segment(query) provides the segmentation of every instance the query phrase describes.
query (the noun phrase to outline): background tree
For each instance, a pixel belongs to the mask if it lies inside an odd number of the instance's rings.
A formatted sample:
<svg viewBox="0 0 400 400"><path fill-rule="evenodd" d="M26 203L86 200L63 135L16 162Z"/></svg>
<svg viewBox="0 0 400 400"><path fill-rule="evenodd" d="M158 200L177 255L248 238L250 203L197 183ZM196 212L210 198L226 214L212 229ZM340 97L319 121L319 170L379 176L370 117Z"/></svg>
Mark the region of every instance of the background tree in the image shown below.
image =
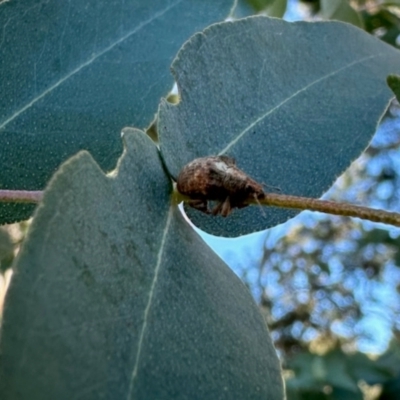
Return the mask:
<svg viewBox="0 0 400 400"><path fill-rule="evenodd" d="M228 256L257 299L268 321L274 342L291 373L288 377L289 399L337 399L352 398L397 399L400 388L399 348L400 310L399 231L395 228L348 218L305 212L285 225L266 233L261 261L242 261L239 266ZM399 160L398 149L400 137L398 102L394 100L369 148L352 165L324 198L399 211ZM394 46L399 46L399 9L394 2L376 2L366 1L350 2L346 1L303 1L307 7L301 11L310 18L338 19L355 24ZM249 2L259 11L268 11L268 2ZM364 355L371 352L376 353L385 351L375 363Z"/></svg>
<svg viewBox="0 0 400 400"><path fill-rule="evenodd" d="M257 275L256 283L249 281L249 286L259 301L261 307L269 321L273 336L281 355L286 357L287 381L290 395L293 399L298 398L344 398L348 396L361 398L364 387L362 381L371 384L379 383L383 385L383 389L379 395L383 398L398 393L393 389L398 385L397 352L394 339L398 333L398 322L399 308L395 302L387 304L386 316L393 334L393 339L390 351L376 362L372 362L364 355L359 352L351 355L348 351L361 349L362 341L369 332L362 332L358 326L360 318L370 317L371 313L369 308L387 297L379 291L381 283L388 283L392 294L398 296L398 281L397 268L395 263L398 245L396 233L385 231L382 227L373 228L371 224L363 224L337 218L320 217L313 221L309 216L302 221L302 225L296 227L296 220L292 224L284 238L279 238L271 231L267 237L264 254L264 261L256 269ZM122 285L109 288L93 285L96 280L101 281L102 273L98 276L93 274L94 270L85 267L94 261L86 262L90 255L80 239L82 232L90 234L95 238L98 248L104 248L104 254L94 264L99 264L113 253L118 267L123 266L122 261L136 254L125 247L126 253L122 259L118 251L124 241L117 236L112 228L114 222L109 221L103 225L101 219L106 220L111 210L115 211L115 216L121 224L126 224L126 213L120 216L115 208L115 203L122 207L132 201L121 188L131 187L132 181L126 178L129 174L123 172L128 170L127 166L136 171L136 176L140 175L137 169L138 165L133 162L132 153L147 167L142 172L143 178L139 183L150 188L144 204L151 204L153 186L157 188L158 198L167 199L168 185L160 186L162 172L158 167L143 155L151 154L155 160L154 148L145 139L132 139L135 135L141 137L137 130L129 129L125 134L127 154L119 166L118 178L114 188L121 196L114 200L113 195L114 191L110 191L103 177L92 160L86 155L81 155L73 159L62 168L52 182L43 206L39 211L40 215L31 233L31 237L19 262L22 273L17 278L15 289L11 293L9 303L18 309L18 303L16 299L21 299L21 295L29 294L29 300L34 299L42 306L46 304L37 289L39 280L43 280L41 288L48 293L57 292L56 287L61 288L61 297L65 294L62 290L66 285L70 291L63 299L65 305L73 298L70 294L75 292L81 296L78 285L83 284L93 288L102 287L102 293L95 293L96 298L103 307L100 308L102 313L98 320L99 325L107 321L113 322L107 328L107 332L113 332L114 326L118 324L118 332L132 332L132 327L126 327L124 314L120 319L114 319L116 313L120 309L113 309L111 305L118 304L124 297L126 288ZM341 186L350 188L348 201L359 202L364 199L356 198L351 198L350 194L366 193L377 205L376 200L382 201L379 205L387 209L396 208L396 168L391 168L382 169L381 173L370 176L366 173L362 180L369 190L361 190L356 186L361 182L353 178L354 173L343 179ZM169 142L164 139L176 139L173 135L180 132L193 134L198 128L184 130L180 129L172 129L174 123L180 123L179 118L174 119L171 106L163 103L161 107L159 123L161 127L161 144L162 152L172 176L179 170L178 165L182 164L181 158L194 156L191 152L177 151L177 147L191 138L186 137L181 141ZM207 256L207 251L183 226L179 216L168 212L166 219L166 227L162 235L161 246L158 250L158 260L164 260L163 246L166 241L166 233L171 225L173 234L182 241L189 238L200 247L191 252L185 247L173 247L168 241L169 251L164 254L172 254L176 257L179 251L183 252L180 258L185 260L193 258L193 265L197 265L196 252L202 255L202 263ZM32 347L27 345L39 335L45 335L47 319L43 322L39 314L35 314L31 324L32 334L27 336L21 330L16 330L9 324L4 325L6 334L2 336L3 343L9 344L5 348L9 355L12 344L21 338L24 343L28 343L24 349L24 358ZM81 264L81 258L73 260L73 266L82 266L81 279L71 285L71 276L62 276L60 271L53 277L54 272L50 270L45 273L39 268L46 267L46 261L62 254L75 254L78 248L78 255L86 261ZM189 272L193 282L202 282L190 291L181 291L186 294L185 301L195 295L200 304L216 291L211 291L200 295L196 290L215 282L211 276L204 281L197 275L201 268ZM65 216L58 212L59 199L70 200L69 189L73 187L81 201L76 203L79 207L68 213L68 203L63 209ZM386 145L371 146L364 165L369 167L375 165L371 155L377 156L379 150L389 151L395 149L397 139ZM224 282L234 282L228 279L219 279L221 297L230 301L240 310L240 303L234 303L234 299L229 297L229 293L239 293L235 283L224 287ZM204 228L208 228L215 233L225 232L232 233L232 227L220 226L215 226L212 220L206 221L201 219L201 215L194 215ZM93 305L93 300L86 303L79 303L71 317L69 308L62 308L62 312L57 311L57 317L66 315L72 319L81 317L80 308L84 309L83 304L90 310ZM66 227L67 235L72 240L64 243L58 235L59 229L49 230L49 222L54 218L59 218L58 223ZM158 221L163 224L163 201L160 201L160 207L155 206L151 214L148 208L150 219L146 220L148 224ZM4 251L1 256L2 268L7 269L10 264L11 253L9 239L4 239ZM286 3L269 1L267 11L272 15L277 15L286 9ZM21 282L29 282L30 272L28 268L29 262L37 267L36 279L34 284L24 288ZM85 181L85 190L81 191L79 178L75 180L74 175L77 170L82 170L92 178ZM185 284L185 266L181 267L174 282L179 282L180 287L188 288ZM88 198L94 200L84 213L80 211L80 206L84 204L88 193ZM148 251L148 258L141 260L139 264L150 264L155 251ZM163 313L157 314L158 320L168 319L173 320L175 313L165 318L165 312L172 309L166 308ZM215 270L221 272L221 278L226 274L221 266L210 256L210 264L217 263ZM253 228L245 217L244 225L239 225L238 233L242 229L249 230ZM158 237L152 237L147 239L143 245L150 246L158 241ZM90 216L92 221L101 222L94 229L90 222L82 224ZM62 334L65 330L64 324L65 319L61 318L58 332ZM54 307L64 304L56 302L43 307L54 311ZM101 165L105 169L113 163L106 157ZM348 11L354 16L353 4L339 2L346 5ZM330 195L337 199L344 199L339 192L331 191ZM368 290L357 293L360 280ZM191 148L199 152L204 144L192 144ZM94 154L101 158L102 150L94 145ZM202 109L195 102L195 106L187 115L193 115L193 110L198 112ZM118 246L107 250L107 244L118 241ZM116 285L120 276L114 275L110 286ZM48 338L50 349L53 345L52 338L54 332L54 328ZM21 218L8 210L7 218ZM8 366L3 355L3 372L7 370ZM207 101L214 92L211 90L205 93ZM57 390L61 387L52 382L53 386L49 390ZM185 65L175 66L177 70L185 71ZM250 158L245 153L241 153L242 161ZM170 305L174 299L169 297L165 304ZM321 1L319 13L324 12L324 6ZM110 352L112 357L117 357L118 351ZM154 176L161 178L154 186ZM33 307L30 312L34 312L43 308ZM40 235L40 231L45 232L45 241ZM200 75L199 83L207 81ZM102 303L104 294L109 302ZM247 161L247 167L254 167L251 162ZM13 315L24 315L25 311L19 314L16 310ZM134 236L131 243L141 239ZM131 376L136 377L137 372L135 368ZM108 200L101 200L97 206L97 200L104 197ZM132 150L138 145L142 151ZM197 54L203 47L198 48L194 47ZM130 337L124 337L125 341L130 343ZM375 198L375 185L379 195ZM22 213L29 213L29 209L23 209ZM97 236L98 232L103 233L103 238ZM40 171L41 180L46 175ZM150 292L153 293L154 286L150 285ZM254 383L248 387L257 389ZM125 238L130 237L128 228ZM103 242L104 237L113 238ZM134 204L139 209L142 203ZM252 379L258 374L250 374ZM220 315L224 314L222 310L227 310L222 307ZM361 167L355 171L360 174ZM101 362L95 365L101 368ZM336 18L333 13L329 18ZM56 285L63 281L61 287ZM191 333L199 332L199 328ZM191 121L185 121L189 126ZM63 245L68 250L64 252ZM177 307L183 303L177 302ZM9 333L14 329L14 335ZM207 131L202 130L205 136ZM181 87L186 87L184 82ZM142 214L147 214L143 209ZM355 324L357 329L352 329ZM162 282L168 282L168 278ZM103 315L108 316L104 320ZM258 324L252 325L252 329ZM241 337L247 337L245 333ZM191 50L188 45L187 51ZM368 179L372 179L368 184ZM188 103L187 99L184 105ZM240 322L245 325L244 321Z"/></svg>

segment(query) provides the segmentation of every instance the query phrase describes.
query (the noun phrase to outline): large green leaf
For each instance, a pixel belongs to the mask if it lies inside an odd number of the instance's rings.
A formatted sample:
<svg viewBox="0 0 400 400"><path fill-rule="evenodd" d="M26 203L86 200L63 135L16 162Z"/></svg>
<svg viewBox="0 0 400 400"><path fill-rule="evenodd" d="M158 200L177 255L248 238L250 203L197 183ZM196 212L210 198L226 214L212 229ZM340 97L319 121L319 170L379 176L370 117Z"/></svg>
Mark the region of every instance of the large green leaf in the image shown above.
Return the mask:
<svg viewBox="0 0 400 400"><path fill-rule="evenodd" d="M400 101L400 76L396 75L389 75L387 78L387 83L395 95L397 101Z"/></svg>
<svg viewBox="0 0 400 400"><path fill-rule="evenodd" d="M363 22L361 17L359 13L355 9L351 7L348 0L321 0L321 6L320 14L323 18L337 20L347 22L359 27L363 27Z"/></svg>
<svg viewBox="0 0 400 400"><path fill-rule="evenodd" d="M250 4L256 11L261 11L270 6L276 1L274 0L246 0L246 2Z"/></svg>
<svg viewBox="0 0 400 400"><path fill-rule="evenodd" d="M389 1L384 1L380 3L383 6L400 6L400 0L387 0Z"/></svg>
<svg viewBox="0 0 400 400"><path fill-rule="evenodd" d="M135 131L125 135L126 150L116 173L106 177L87 152L83 152L66 163L52 181L38 210L16 266L15 273L7 296L1 335L0 399L58 400L69 399L284 399L279 364L264 321L248 290L233 273L209 248L183 218L178 208L170 203L171 181L164 171L156 147L144 133Z"/></svg>
<svg viewBox="0 0 400 400"><path fill-rule="evenodd" d="M38 190L43 188L61 162L81 149L88 150L104 170L113 169L122 149L119 135L122 128L129 125L144 127L149 125L155 114L160 97L167 94L173 84L169 69L172 59L184 41L192 34L213 22L223 20L228 14L233 0L125 0L84 0L31 0L27 1L6 1L0 3L0 41L1 47L0 76L0 189ZM28 218L34 207L1 204L0 209L0 224Z"/></svg>
<svg viewBox="0 0 400 400"><path fill-rule="evenodd" d="M14 257L14 244L12 240L11 236L8 231L0 227L0 275L4 273L10 267Z"/></svg>
<svg viewBox="0 0 400 400"><path fill-rule="evenodd" d="M282 18L286 11L287 5L287 0L239 0L236 2L236 6L234 10L233 15L237 18L249 16L254 14L257 12L261 12L265 15L275 17Z"/></svg>
<svg viewBox="0 0 400 400"><path fill-rule="evenodd" d="M268 16L274 17L283 18L284 15L286 11L287 5L287 0L275 0L272 4L265 8L265 11Z"/></svg>
<svg viewBox="0 0 400 400"><path fill-rule="evenodd" d="M179 86L181 101L177 106L163 101L160 106L159 131L162 153L169 171L175 178L183 166L194 158L214 154L226 154L235 157L240 168L260 182L279 187L284 194L319 197L366 147L392 94L385 82L386 76L391 72L400 70L400 52L353 26L337 22L308 23L304 22L289 23L281 20L264 17L252 17L239 21L217 24L192 37L180 51L173 64L173 72ZM190 217L198 227L216 235L235 236L267 228L285 221L296 213L286 210L266 209L266 215L257 207L249 207L232 213L228 218L209 216L192 209L188 210Z"/></svg>
<svg viewBox="0 0 400 400"><path fill-rule="evenodd" d="M356 374L352 364L353 356L346 355L341 349L335 349L324 355L318 355L310 353L302 353L289 360L288 368L294 372L294 376L287 379L288 395L289 400L294 399L307 399L312 398L324 400L324 399L337 400L346 399L363 400L362 392L358 386L358 378L354 376ZM331 388L332 393L328 394L324 393L327 387ZM372 370L372 362L365 357L370 367Z"/></svg>

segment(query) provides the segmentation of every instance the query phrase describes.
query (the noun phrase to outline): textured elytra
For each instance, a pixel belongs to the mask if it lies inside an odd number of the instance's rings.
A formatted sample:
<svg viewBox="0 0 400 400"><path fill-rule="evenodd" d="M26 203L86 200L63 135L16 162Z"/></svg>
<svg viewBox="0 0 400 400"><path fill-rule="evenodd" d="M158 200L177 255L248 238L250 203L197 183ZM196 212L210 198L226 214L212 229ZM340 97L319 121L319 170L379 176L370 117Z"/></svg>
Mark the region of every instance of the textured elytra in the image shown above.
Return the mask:
<svg viewBox="0 0 400 400"><path fill-rule="evenodd" d="M230 214L233 208L242 208L248 206L250 201L264 198L264 192L262 186L237 167L234 159L227 156L211 156L196 159L184 166L177 179L177 188L179 192L189 197L188 205L208 214L219 215L226 217ZM212 201L216 202L215 206L211 211L208 204Z"/></svg>

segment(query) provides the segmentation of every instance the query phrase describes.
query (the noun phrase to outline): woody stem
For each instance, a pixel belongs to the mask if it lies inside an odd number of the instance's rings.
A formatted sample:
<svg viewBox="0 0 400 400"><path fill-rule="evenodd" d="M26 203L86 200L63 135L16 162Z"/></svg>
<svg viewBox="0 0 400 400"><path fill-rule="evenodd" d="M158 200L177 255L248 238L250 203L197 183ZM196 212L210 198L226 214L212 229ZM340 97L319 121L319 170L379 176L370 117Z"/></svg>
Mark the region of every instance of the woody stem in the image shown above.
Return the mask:
<svg viewBox="0 0 400 400"><path fill-rule="evenodd" d="M316 211L334 215L354 217L381 223L389 224L400 227L400 214L379 209L372 209L367 207L359 206L347 203L343 203L304 197L271 193L266 193L264 199L250 200L248 204L255 204L285 208L304 210ZM175 202L177 203L190 200L190 198L179 193L175 187L174 194Z"/></svg>
<svg viewBox="0 0 400 400"><path fill-rule="evenodd" d="M41 200L43 195L43 191L35 191L15 190L0 190L0 202L25 203L37 203Z"/></svg>
<svg viewBox="0 0 400 400"><path fill-rule="evenodd" d="M258 203L267 206L305 210L317 211L330 214L337 215L355 217L376 222L389 224L400 227L400 214L379 209L373 209L366 207L353 205L348 203L342 203L303 197L271 193L267 193L264 198L257 201L251 201L252 204ZM7 190L0 190L0 202L27 203L37 203L43 198L43 191L29 191ZM180 194L174 189L175 202L186 201L190 199Z"/></svg>
<svg viewBox="0 0 400 400"><path fill-rule="evenodd" d="M264 199L258 200L260 204L267 206L316 211L336 215L355 217L362 219L388 224L400 227L400 214L379 209L373 209L366 207L349 204L303 197L271 193L266 193ZM252 201L253 204L257 202Z"/></svg>

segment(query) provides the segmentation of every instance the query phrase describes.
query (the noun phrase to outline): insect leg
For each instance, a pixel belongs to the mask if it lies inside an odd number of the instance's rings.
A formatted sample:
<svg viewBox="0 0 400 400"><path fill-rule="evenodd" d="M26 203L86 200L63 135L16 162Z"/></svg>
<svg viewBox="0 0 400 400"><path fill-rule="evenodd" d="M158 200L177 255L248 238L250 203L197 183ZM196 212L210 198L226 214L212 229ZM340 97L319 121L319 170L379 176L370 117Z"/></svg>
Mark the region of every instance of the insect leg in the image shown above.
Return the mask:
<svg viewBox="0 0 400 400"><path fill-rule="evenodd" d="M231 212L232 208L230 200L230 199L229 195L222 204L221 211L221 215L224 217L228 216Z"/></svg>
<svg viewBox="0 0 400 400"><path fill-rule="evenodd" d="M210 212L208 208L207 200L200 200L196 199L198 200L192 200L188 201L188 205L202 212L209 214Z"/></svg>

